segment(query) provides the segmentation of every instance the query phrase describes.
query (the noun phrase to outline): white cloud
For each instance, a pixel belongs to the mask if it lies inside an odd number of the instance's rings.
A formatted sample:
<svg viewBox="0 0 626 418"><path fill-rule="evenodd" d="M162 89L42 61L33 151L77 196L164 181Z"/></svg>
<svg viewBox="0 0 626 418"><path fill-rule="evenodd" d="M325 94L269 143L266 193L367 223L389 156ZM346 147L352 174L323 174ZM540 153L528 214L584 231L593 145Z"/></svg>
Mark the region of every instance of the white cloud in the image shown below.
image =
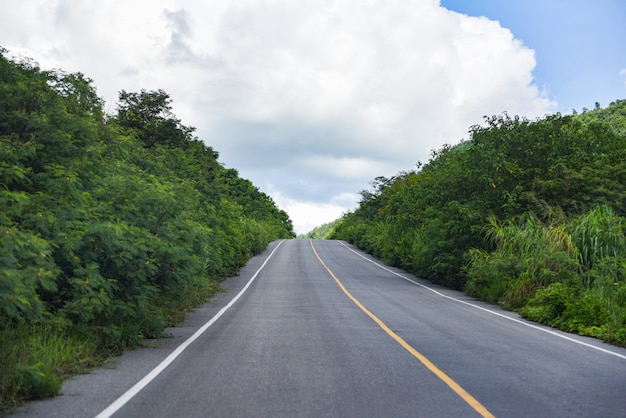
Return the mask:
<svg viewBox="0 0 626 418"><path fill-rule="evenodd" d="M623 68L620 72L620 76L621 75L626 77L626 67L624 70ZM625 77L624 84L626 87L626 79Z"/></svg>
<svg viewBox="0 0 626 418"><path fill-rule="evenodd" d="M271 190L270 192L277 205L288 213L294 224L294 229L297 234L307 233L316 227L333 221L356 207L359 197L357 193L344 193L333 197L327 202L315 202L292 198L284 195L279 190Z"/></svg>
<svg viewBox="0 0 626 418"><path fill-rule="evenodd" d="M351 157L320 156L305 156L299 164L304 170L323 173L327 176L339 179L358 179L369 178L372 173L387 173L394 169L374 159Z"/></svg>
<svg viewBox="0 0 626 418"><path fill-rule="evenodd" d="M482 116L505 112L533 117L553 111L556 107L533 83L534 52L515 39L510 31L485 18L468 17L441 8L437 0L400 1L322 0L285 1L167 0L133 1L41 0L35 1L6 0L0 17L0 38L11 52L28 55L46 67L82 72L93 79L110 112L119 90L164 89L173 97L174 110L185 124L195 126L199 137L217 150L225 164L236 169L285 205L292 218L305 228L323 215L340 214L348 206L332 202L341 193L358 193L375 177L413 168L418 160L426 162L431 150L464 138L470 126L482 122Z"/></svg>

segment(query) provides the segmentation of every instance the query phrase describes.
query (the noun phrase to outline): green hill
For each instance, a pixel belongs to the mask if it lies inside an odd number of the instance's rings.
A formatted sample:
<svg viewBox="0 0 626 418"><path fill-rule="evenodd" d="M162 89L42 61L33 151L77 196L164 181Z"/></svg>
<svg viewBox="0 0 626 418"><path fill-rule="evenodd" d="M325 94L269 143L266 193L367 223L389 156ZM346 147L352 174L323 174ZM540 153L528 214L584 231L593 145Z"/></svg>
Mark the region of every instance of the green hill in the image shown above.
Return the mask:
<svg viewBox="0 0 626 418"><path fill-rule="evenodd" d="M363 191L359 208L344 216L331 238L347 240L390 263L434 282L465 291L471 295L517 310L529 318L571 331L599 337L626 346L626 240L624 236L626 207L626 101L621 99L608 107L570 116L554 115L532 121L506 114L487 118L484 125L471 127L471 140L434 152L430 161L415 171L400 173L391 179L377 178L371 191Z"/></svg>
<svg viewBox="0 0 626 418"><path fill-rule="evenodd" d="M291 221L267 196L233 170L219 164L217 152L193 136L194 129L183 125L171 112L171 100L164 91L121 92L117 114L107 116L91 82L84 75L41 70L33 61L14 62L6 57L6 51L0 50L0 339L0 410L25 399L54 395L59 390L61 379L98 363L101 358L140 344L143 338L159 336L165 327L180 321L187 309L204 301L219 288L219 280L235 273L252 255L262 251L272 240L294 237Z"/></svg>
<svg viewBox="0 0 626 418"><path fill-rule="evenodd" d="M340 220L339 219L334 221L321 225L315 228L307 233L298 235L297 239L327 239L333 232L335 228L338 224Z"/></svg>

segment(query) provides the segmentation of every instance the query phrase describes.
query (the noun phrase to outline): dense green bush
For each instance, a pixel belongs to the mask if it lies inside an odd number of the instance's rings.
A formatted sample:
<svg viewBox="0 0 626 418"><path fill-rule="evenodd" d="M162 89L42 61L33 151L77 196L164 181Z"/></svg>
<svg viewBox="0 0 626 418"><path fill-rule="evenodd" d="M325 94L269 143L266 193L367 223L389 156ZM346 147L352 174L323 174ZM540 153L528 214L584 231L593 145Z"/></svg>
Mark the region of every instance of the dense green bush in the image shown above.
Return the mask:
<svg viewBox="0 0 626 418"><path fill-rule="evenodd" d="M625 230L624 219L618 216L607 206L601 206L568 222L562 221L556 224L542 224L535 218L527 216L526 222L490 227L490 235L497 238L497 248L491 252L471 250L466 292L473 296L519 310L522 315L530 319L573 332L599 337L618 344L625 345L624 334L626 327L626 269L626 251L623 244Z"/></svg>
<svg viewBox="0 0 626 418"><path fill-rule="evenodd" d="M188 308L209 298L219 287L219 280L235 273L251 256L263 250L273 239L294 237L290 218L250 182L218 163L218 153L192 135L194 129L183 125L171 112L171 101L164 91L132 93L121 92L117 115L106 115L90 81L80 74L43 71L31 61L13 62L5 57L6 51L0 51L0 206L0 349L1 409L23 398L47 396L57 392L60 380L73 365L55 366L59 359L42 360L42 354L59 345L58 338L71 337L79 347L84 341L91 349L78 353L73 363L81 363L81 356L94 357L117 352L140 343L143 338L161 335L164 328L180 320ZM29 348L34 337L45 349ZM24 347L16 355L15 347Z"/></svg>
<svg viewBox="0 0 626 418"><path fill-rule="evenodd" d="M524 306L537 289L543 288L555 282L567 283L579 276L578 251L573 245L571 237L561 225L543 225L534 215L526 214L517 222L510 222L500 226L495 220L489 225L487 235L496 248L492 253L476 249L470 250L470 262L468 270L468 281L465 289L468 294L512 308L518 308Z"/></svg>
<svg viewBox="0 0 626 418"><path fill-rule="evenodd" d="M374 180L372 191L363 191L359 207L339 221L330 237L349 241L390 263L437 283L464 290L471 295L520 311L528 317L570 330L595 335L620 344L626 344L623 289L626 278L626 261L624 219L626 212L626 105L625 100L612 103L608 108L571 116L553 115L534 121L504 115L487 118L485 125L471 127L471 140L434 151L428 164L388 179L379 177Z"/></svg>

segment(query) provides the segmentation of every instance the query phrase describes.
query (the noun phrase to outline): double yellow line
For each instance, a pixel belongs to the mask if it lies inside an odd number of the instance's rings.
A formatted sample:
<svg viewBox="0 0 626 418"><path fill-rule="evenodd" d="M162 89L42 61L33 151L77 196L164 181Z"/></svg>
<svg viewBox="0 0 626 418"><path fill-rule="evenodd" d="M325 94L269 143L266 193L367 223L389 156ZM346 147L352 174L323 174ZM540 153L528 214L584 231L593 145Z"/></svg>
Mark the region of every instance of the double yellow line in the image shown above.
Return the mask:
<svg viewBox="0 0 626 418"><path fill-rule="evenodd" d="M437 367L427 358L410 345L403 339L389 328L386 324L370 311L357 299L347 290L343 284L323 261L317 252L311 239L311 247L317 258L345 294L351 300L368 316L377 324L392 338L417 359L429 370L447 385L479 414L484 417L495 417L485 407L466 391L457 383L445 373Z"/></svg>

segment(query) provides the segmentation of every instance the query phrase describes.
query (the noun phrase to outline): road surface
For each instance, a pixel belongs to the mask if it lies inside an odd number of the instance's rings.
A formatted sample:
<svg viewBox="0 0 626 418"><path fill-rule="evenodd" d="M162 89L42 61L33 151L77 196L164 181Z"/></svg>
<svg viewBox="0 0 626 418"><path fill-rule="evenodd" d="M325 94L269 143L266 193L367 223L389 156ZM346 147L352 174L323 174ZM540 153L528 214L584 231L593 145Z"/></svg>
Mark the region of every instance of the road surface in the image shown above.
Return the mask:
<svg viewBox="0 0 626 418"><path fill-rule="evenodd" d="M386 266L349 245L339 241L286 240L273 243L265 253L252 259L238 277L228 280L228 291L194 314L183 327L172 331L175 337L154 342L154 347L138 350L118 359L116 365L67 382L62 397L24 405L14 416L209 417L457 417L486 416L511 417L626 417L626 350L524 321L518 316Z"/></svg>

